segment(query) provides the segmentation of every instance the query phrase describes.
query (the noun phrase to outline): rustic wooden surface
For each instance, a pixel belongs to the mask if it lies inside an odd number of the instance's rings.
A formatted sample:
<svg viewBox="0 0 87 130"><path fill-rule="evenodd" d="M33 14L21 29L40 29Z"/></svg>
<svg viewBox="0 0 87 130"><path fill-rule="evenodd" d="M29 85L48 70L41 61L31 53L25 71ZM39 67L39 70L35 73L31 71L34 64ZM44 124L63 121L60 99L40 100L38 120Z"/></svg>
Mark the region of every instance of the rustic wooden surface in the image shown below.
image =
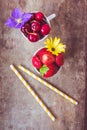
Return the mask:
<svg viewBox="0 0 87 130"><path fill-rule="evenodd" d="M85 68L86 64L85 59L85 44L86 28L85 23L86 25L86 4L87 4L85 0L28 0L0 0L0 29L0 130L82 130L87 128L84 124L84 118L86 124L85 111L86 113L85 104L85 92L87 91L85 87ZM31 95L25 88L19 80L15 75L10 69L9 66L14 63L16 66L20 64L24 65L29 68L35 73L36 73L32 66L31 61L32 56L37 49L43 46L42 42L35 44L30 43L24 38L19 30L7 28L4 23L11 13L12 9L18 7L25 11L29 12L34 10L43 11L47 16L52 13L56 13L56 18L51 21L52 28L51 32L49 36L57 36L61 38L63 43L67 44L67 48L65 58L65 62L63 66L57 74L51 78L46 79L58 88L70 95L79 101L79 105L75 106L63 98L44 86L22 72L22 73L30 84L37 92L38 94L43 100L56 117L56 121L52 123L52 121L38 104Z"/></svg>

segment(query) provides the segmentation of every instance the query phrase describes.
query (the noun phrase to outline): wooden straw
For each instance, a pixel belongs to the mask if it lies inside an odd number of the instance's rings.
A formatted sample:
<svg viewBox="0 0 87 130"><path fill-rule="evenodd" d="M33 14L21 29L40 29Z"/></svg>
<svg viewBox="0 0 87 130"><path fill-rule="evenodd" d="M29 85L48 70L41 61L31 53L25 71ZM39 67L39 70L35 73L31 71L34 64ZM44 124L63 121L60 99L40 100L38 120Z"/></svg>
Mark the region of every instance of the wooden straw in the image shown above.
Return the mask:
<svg viewBox="0 0 87 130"><path fill-rule="evenodd" d="M37 76L28 69L25 68L21 65L19 65L19 69L20 69L26 73L31 76L35 79L37 80L46 86L51 89L55 92L63 97L75 105L79 104L78 103L77 101L73 99L69 96L64 93L53 86L45 81L39 77Z"/></svg>
<svg viewBox="0 0 87 130"><path fill-rule="evenodd" d="M24 85L29 91L40 105L48 115L54 122L55 120L55 118L45 105L38 96L35 92L25 80L14 66L15 65L10 65L10 67L12 70L14 72Z"/></svg>

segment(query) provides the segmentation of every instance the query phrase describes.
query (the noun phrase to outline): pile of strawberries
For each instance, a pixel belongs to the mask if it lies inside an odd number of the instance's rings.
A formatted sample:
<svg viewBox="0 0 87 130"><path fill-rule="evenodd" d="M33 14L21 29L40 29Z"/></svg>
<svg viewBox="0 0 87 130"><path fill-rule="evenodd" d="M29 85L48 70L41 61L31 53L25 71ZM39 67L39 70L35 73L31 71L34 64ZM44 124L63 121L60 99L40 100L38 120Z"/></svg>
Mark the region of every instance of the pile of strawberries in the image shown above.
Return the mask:
<svg viewBox="0 0 87 130"><path fill-rule="evenodd" d="M31 19L24 24L21 28L22 33L27 37L29 41L34 42L36 42L44 37L49 34L50 30L50 28L49 24L48 24L46 19L43 13L42 12L38 12L36 13L32 13L32 15Z"/></svg>
<svg viewBox="0 0 87 130"><path fill-rule="evenodd" d="M58 69L59 71L60 66L62 66L64 62L64 54L62 53L58 54L58 56L53 55L51 52L47 51L47 49L45 48L43 48L39 50L32 58L32 63L35 68L40 72L42 76L48 78L46 77L50 77L57 73Z"/></svg>

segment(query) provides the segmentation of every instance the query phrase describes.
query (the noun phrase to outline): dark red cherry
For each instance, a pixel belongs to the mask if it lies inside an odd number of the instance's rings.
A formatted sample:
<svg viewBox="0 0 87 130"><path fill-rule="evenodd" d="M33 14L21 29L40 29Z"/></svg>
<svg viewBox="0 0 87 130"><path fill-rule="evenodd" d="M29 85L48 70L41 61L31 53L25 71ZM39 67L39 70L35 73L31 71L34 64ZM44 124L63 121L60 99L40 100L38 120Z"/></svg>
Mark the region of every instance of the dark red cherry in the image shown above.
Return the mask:
<svg viewBox="0 0 87 130"><path fill-rule="evenodd" d="M40 21L44 18L44 14L41 12L37 12L35 15L35 19L38 21Z"/></svg>
<svg viewBox="0 0 87 130"><path fill-rule="evenodd" d="M40 37L38 33L29 33L28 36L29 41L33 42L37 42L38 41Z"/></svg>
<svg viewBox="0 0 87 130"><path fill-rule="evenodd" d="M30 31L31 31L30 26L27 22L26 24L24 24L21 28L21 30L24 34L25 35L27 36Z"/></svg>
<svg viewBox="0 0 87 130"><path fill-rule="evenodd" d="M40 31L41 31L41 33L43 36L49 34L50 30L50 26L47 24L43 24Z"/></svg>
<svg viewBox="0 0 87 130"><path fill-rule="evenodd" d="M34 32L38 32L39 31L41 27L39 22L35 20L31 23L31 30Z"/></svg>

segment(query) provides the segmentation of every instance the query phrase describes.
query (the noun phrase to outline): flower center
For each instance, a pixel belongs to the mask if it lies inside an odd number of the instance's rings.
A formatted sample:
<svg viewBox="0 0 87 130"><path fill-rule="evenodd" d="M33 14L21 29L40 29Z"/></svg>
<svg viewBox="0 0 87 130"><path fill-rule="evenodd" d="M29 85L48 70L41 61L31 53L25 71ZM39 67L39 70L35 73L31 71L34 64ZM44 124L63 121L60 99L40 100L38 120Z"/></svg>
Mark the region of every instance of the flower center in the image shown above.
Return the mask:
<svg viewBox="0 0 87 130"><path fill-rule="evenodd" d="M50 49L53 51L55 51L55 48Z"/></svg>
<svg viewBox="0 0 87 130"><path fill-rule="evenodd" d="M17 23L21 23L22 21L22 19L20 17L18 20L17 18Z"/></svg>

